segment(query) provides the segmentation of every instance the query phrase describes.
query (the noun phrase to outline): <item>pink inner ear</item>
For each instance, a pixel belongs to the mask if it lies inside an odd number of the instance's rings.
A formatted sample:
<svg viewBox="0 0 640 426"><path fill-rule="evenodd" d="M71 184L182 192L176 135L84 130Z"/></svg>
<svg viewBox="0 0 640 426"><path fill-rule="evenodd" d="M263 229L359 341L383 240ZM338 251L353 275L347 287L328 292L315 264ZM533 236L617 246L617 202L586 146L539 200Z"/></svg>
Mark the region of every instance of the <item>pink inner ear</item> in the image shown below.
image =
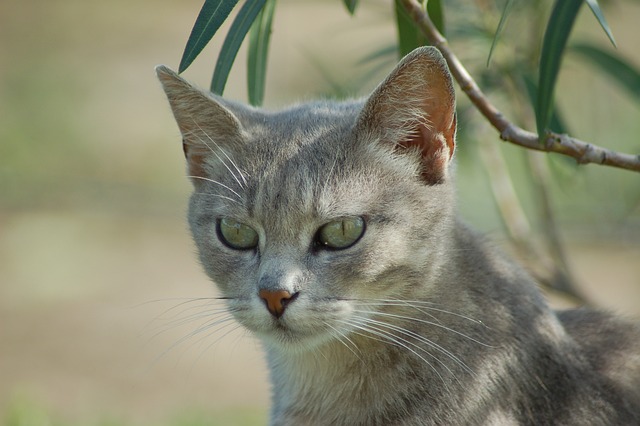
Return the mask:
<svg viewBox="0 0 640 426"><path fill-rule="evenodd" d="M422 153L422 164L423 166L421 175L424 181L430 184L436 184L441 182L445 176L448 164L454 153L456 120L454 114L452 123L447 128L443 129L440 123L432 128L420 123L412 134L405 140L399 143L399 146L406 148L416 148Z"/></svg>
<svg viewBox="0 0 640 426"><path fill-rule="evenodd" d="M198 150L191 147L186 143L183 142L183 150L185 157L187 161L188 169L189 176L205 177L204 166L204 155L198 152Z"/></svg>

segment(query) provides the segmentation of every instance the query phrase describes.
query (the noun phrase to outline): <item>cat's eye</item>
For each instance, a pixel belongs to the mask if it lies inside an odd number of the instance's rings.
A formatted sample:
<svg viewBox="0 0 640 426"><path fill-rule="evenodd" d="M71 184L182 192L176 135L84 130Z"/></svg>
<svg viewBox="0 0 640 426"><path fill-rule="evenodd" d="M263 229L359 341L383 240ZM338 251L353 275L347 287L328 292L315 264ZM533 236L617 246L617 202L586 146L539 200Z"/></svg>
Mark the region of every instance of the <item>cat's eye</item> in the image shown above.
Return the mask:
<svg viewBox="0 0 640 426"><path fill-rule="evenodd" d="M239 250L246 250L256 248L258 244L258 234L254 229L247 225L229 218L223 218L218 221L217 226L218 236L222 242L231 248Z"/></svg>
<svg viewBox="0 0 640 426"><path fill-rule="evenodd" d="M322 246L333 249L345 249L355 244L362 236L365 230L365 223L362 217L346 217L327 223L320 228L317 235L317 242Z"/></svg>

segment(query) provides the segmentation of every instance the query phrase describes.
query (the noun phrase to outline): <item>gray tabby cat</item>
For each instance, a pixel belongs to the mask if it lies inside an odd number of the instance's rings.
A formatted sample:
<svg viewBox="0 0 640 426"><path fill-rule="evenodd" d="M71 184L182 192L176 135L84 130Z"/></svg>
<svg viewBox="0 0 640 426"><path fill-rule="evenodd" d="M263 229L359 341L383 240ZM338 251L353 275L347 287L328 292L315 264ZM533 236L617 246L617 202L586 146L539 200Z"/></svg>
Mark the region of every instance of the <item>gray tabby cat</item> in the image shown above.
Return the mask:
<svg viewBox="0 0 640 426"><path fill-rule="evenodd" d="M419 48L407 56L367 99L340 103L327 101L298 105L279 112L268 112L234 103L196 89L165 67L156 68L181 131L188 168L195 190L190 202L189 221L204 269L220 289L233 316L260 339L266 349L272 385L271 425L640 425L640 327L601 313L579 310L555 313L549 308L530 277L466 227L455 214L452 168L456 134L455 96L449 71L440 53L434 48Z"/></svg>

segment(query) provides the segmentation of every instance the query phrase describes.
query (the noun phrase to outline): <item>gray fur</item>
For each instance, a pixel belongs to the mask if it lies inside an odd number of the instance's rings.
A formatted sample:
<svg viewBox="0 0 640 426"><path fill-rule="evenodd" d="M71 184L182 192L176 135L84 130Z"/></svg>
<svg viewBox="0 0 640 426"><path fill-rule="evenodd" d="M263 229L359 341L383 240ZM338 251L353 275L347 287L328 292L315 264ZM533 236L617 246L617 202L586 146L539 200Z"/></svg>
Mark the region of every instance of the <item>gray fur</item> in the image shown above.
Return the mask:
<svg viewBox="0 0 640 426"><path fill-rule="evenodd" d="M343 103L323 102L304 104L273 113L247 107L198 91L165 67L157 69L181 131L195 191L190 202L189 221L205 269L227 299L229 311L264 343L270 369L273 395L271 425L640 425L640 327L597 312L577 311L555 314L546 304L530 277L456 219L451 171L455 129L454 98L451 80L441 55L433 48L421 48L408 55L368 99ZM356 244L344 250L328 250L313 243L318 229L329 221L348 216L364 216L367 230ZM225 246L215 233L217 219L230 217L257 230L260 245L254 250L237 251ZM265 287L299 294L279 319L270 314L257 293Z"/></svg>

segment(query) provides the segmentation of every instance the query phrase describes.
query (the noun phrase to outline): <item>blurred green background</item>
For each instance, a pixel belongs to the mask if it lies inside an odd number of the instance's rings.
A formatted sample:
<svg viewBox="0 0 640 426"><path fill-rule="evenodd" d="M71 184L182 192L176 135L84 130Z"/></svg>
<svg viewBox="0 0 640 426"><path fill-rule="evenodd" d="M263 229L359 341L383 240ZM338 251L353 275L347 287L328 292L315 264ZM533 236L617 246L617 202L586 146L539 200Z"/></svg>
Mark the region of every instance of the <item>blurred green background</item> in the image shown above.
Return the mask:
<svg viewBox="0 0 640 426"><path fill-rule="evenodd" d="M180 304L179 298L206 297L216 294L198 266L185 224L186 202L190 188L186 180L179 134L152 68L161 62L175 69L202 1L116 0L109 2L69 0L4 0L0 5L0 425L138 425L265 424L269 388L259 344L241 330L173 345L194 329L194 323L170 329L164 311ZM281 0L276 8L265 101L269 108L333 93L365 95L393 64L382 66L367 81L360 78L370 70L360 59L396 40L390 1L365 1L352 19L339 1ZM640 316L640 174L591 165L577 169L561 165L551 195L572 269L586 295L599 306L633 316ZM558 99L574 136L609 148L632 153L640 152L640 106L619 88L568 56L560 75ZM486 172L478 158L477 138L498 139L491 130L460 135L457 167L461 213L470 223L502 242L501 223L488 190ZM640 1L607 2L605 12L616 37L620 53L640 67L637 24L640 20ZM500 143L525 211L537 208L522 171L525 161L522 149ZM194 83L207 88L222 36L218 36L184 75ZM246 101L244 51L240 53L224 95ZM476 69L487 60L488 46L451 41L454 49ZM607 41L587 10L583 10L572 38ZM508 46L510 33L519 30L516 22L505 30L501 43ZM485 17L496 25L500 16Z"/></svg>

